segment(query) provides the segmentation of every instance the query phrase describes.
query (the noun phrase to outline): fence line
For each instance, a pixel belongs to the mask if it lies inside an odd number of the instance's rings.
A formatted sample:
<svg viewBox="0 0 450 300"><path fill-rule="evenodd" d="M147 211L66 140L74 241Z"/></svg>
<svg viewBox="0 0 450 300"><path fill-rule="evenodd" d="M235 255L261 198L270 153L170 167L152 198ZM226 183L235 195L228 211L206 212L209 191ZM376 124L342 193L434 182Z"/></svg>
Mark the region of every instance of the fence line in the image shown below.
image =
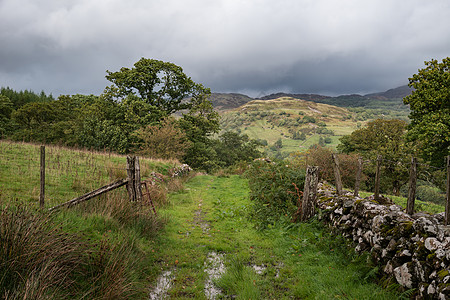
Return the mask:
<svg viewBox="0 0 450 300"><path fill-rule="evenodd" d="M16 200L27 203L39 204L41 208L45 206L54 206L117 180L127 178L126 157L117 155L106 156L96 152L82 151L74 151L53 146L41 147L31 144L0 141L0 201L3 199ZM154 169L153 162L145 162L143 171L147 178ZM118 191L126 196L126 192Z"/></svg>
<svg viewBox="0 0 450 300"><path fill-rule="evenodd" d="M409 170L408 193L406 212L411 215L414 213L416 192L416 187L418 175L417 168L419 164L416 158L412 156ZM445 211L444 216L445 220L444 225L450 225L450 154L446 159L447 178L446 187L446 192ZM336 154L334 152L331 157L335 182L336 184L336 193L340 196L342 193L342 181L340 173L340 168L339 161ZM398 163L390 160L383 159L381 155L378 155L376 162L375 182L374 193L374 199L377 200L380 198L380 187L381 167L383 161ZM358 158L358 169L355 180L355 189L354 196L358 196L362 170L362 159ZM430 167L430 165L422 164ZM443 167L438 169L444 169Z"/></svg>

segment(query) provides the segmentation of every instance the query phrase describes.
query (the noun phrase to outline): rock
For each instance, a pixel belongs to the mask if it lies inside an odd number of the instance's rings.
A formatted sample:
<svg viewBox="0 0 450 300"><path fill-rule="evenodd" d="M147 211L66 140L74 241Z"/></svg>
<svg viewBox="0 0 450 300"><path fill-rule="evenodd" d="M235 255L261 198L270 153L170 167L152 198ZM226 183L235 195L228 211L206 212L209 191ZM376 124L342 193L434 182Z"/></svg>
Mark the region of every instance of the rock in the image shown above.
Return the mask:
<svg viewBox="0 0 450 300"><path fill-rule="evenodd" d="M425 248L429 250L430 251L434 251L438 249L438 248L442 246L442 244L435 238L431 237L426 239L424 244Z"/></svg>
<svg viewBox="0 0 450 300"><path fill-rule="evenodd" d="M411 288L413 287L413 275L411 271L408 266L408 263L404 263L403 265L394 269L394 274L396 279L398 283L404 287Z"/></svg>

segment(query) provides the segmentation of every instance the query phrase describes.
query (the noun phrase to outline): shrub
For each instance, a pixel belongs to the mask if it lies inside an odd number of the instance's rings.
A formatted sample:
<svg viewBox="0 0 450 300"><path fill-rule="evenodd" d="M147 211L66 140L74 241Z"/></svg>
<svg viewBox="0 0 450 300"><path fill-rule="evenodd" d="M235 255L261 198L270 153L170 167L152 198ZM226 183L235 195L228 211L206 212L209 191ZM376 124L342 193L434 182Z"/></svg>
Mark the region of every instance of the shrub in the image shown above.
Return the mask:
<svg viewBox="0 0 450 300"><path fill-rule="evenodd" d="M249 179L250 198L253 203L251 214L252 219L256 220L257 227L262 229L271 224L274 224L281 219L287 217L292 219L299 205L299 200L297 194L296 187L302 189L304 185L304 171L295 166L290 166L286 165L282 162L274 163L269 163L263 160L257 160L251 164L245 176Z"/></svg>

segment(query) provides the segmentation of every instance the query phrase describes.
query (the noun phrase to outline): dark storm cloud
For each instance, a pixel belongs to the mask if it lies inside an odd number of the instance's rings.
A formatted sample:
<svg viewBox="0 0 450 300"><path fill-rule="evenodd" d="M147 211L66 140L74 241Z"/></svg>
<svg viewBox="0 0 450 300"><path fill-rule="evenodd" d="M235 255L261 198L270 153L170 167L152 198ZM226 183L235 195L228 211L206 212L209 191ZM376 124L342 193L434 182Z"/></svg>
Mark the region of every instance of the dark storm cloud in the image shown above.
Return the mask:
<svg viewBox="0 0 450 300"><path fill-rule="evenodd" d="M123 66L129 67L142 57L161 59L182 66L189 76L218 92L243 92L253 95L277 91L336 94L347 93L363 93L383 90L407 83L409 77L423 67L424 60L441 59L450 55L450 41L448 37L450 3L446 0L423 1L379 0L362 1L352 0L335 1L331 0L282 0L278 1L260 0L249 1L227 0L157 0L149 1L127 0L68 0L64 1L0 0L0 85L20 89L44 90L55 94L100 93L108 83L105 79L106 70L116 71Z"/></svg>

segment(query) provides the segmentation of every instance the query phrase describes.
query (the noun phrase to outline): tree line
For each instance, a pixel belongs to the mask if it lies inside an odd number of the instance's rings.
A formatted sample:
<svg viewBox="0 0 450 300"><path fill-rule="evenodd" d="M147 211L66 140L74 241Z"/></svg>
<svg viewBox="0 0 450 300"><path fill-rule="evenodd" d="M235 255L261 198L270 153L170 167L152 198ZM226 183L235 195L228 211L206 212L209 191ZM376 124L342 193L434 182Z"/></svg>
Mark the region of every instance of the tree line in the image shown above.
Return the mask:
<svg viewBox="0 0 450 300"><path fill-rule="evenodd" d="M213 108L209 98L210 90L195 82L183 72L182 68L172 63L142 58L131 68L123 68L115 72L107 71L106 77L112 84L106 88L101 95L61 95L57 99L42 92L38 95L30 91L15 91L9 88L2 88L0 95L0 137L20 141L56 144L102 151L109 151L125 154L132 152L157 158L176 158L196 168L210 171L217 168L230 166L241 160L247 161L260 156L257 142L233 132L226 132L219 135L219 115Z"/></svg>

